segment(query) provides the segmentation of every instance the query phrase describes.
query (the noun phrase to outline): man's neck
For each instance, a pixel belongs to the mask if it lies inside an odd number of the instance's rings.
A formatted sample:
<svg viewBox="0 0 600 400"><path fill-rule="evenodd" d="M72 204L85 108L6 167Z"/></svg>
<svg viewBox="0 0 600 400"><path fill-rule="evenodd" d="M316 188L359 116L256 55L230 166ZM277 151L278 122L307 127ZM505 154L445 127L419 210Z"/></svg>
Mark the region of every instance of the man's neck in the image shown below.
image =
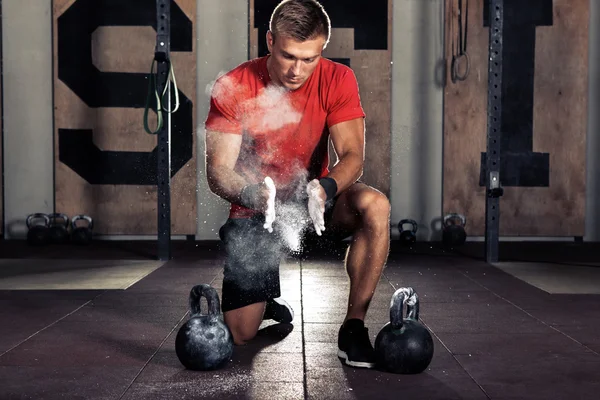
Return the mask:
<svg viewBox="0 0 600 400"><path fill-rule="evenodd" d="M267 63L266 61L268 77L269 75L270 84L280 87L284 87L277 77L271 72L271 68L272 56L268 54Z"/></svg>

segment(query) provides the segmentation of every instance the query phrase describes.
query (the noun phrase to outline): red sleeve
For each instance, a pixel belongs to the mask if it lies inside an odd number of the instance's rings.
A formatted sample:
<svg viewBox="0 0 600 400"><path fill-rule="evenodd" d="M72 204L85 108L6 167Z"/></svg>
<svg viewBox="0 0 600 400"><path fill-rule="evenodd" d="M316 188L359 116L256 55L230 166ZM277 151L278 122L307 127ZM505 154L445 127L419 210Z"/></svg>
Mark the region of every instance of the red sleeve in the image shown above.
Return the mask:
<svg viewBox="0 0 600 400"><path fill-rule="evenodd" d="M227 74L216 80L211 92L210 106L205 125L206 130L209 130L224 133L242 134L242 127L238 113L238 101L235 88L236 88L235 82Z"/></svg>
<svg viewBox="0 0 600 400"><path fill-rule="evenodd" d="M327 125L330 127L338 123L358 118L364 118L365 114L361 104L358 83L354 73L349 67L342 71L340 78L332 82L335 86L329 96L329 103L327 121Z"/></svg>

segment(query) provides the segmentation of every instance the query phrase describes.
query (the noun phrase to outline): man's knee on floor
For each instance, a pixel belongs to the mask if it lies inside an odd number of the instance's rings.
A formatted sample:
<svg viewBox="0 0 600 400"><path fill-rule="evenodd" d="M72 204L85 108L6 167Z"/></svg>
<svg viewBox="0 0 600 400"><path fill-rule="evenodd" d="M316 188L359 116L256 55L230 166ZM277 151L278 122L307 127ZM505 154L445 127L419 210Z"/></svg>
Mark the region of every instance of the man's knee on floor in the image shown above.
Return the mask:
<svg viewBox="0 0 600 400"><path fill-rule="evenodd" d="M256 336L258 329L249 329L241 327L236 328L238 329L230 329L232 333L234 344L239 346L247 344L250 341Z"/></svg>
<svg viewBox="0 0 600 400"><path fill-rule="evenodd" d="M256 303L237 309L229 311L224 313L224 319L231 332L236 345L242 345L253 339L257 333L263 317L265 305L264 301L259 303Z"/></svg>

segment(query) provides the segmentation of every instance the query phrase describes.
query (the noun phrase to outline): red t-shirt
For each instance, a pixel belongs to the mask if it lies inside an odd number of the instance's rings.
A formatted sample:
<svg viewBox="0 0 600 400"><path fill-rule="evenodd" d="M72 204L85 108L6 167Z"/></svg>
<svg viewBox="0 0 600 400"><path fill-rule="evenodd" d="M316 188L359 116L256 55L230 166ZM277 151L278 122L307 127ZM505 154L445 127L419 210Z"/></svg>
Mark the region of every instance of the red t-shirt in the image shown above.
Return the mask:
<svg viewBox="0 0 600 400"><path fill-rule="evenodd" d="M270 80L267 68L268 55L245 62L216 80L211 93L210 109L206 122L206 129L211 131L244 135L235 170L250 183L262 182L266 176L270 176L276 184L278 198L283 199L304 188L307 182L327 175L329 162L328 147L329 127L341 122L366 117L360 101L358 84L353 71L346 66L321 57L313 73L300 89L293 91L269 84ZM229 217L238 218L250 216L256 212L232 203Z"/></svg>

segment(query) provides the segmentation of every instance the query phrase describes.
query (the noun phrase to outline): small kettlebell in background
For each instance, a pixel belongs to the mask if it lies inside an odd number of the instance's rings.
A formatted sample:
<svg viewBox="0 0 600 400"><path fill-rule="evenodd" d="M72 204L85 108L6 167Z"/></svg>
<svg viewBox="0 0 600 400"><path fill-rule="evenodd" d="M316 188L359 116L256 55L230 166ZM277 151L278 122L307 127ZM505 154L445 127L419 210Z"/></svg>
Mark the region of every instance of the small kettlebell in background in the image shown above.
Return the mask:
<svg viewBox="0 0 600 400"><path fill-rule="evenodd" d="M26 223L28 229L27 236L27 240L30 245L37 246L45 245L48 240L48 231L50 224L50 219L48 215L44 213L35 213L27 216Z"/></svg>
<svg viewBox="0 0 600 400"><path fill-rule="evenodd" d="M72 218L71 223L72 230L71 235L71 239L73 243L81 245L88 245L92 241L93 231L93 220L90 216L84 215L77 215ZM86 221L83 223L78 225L78 221Z"/></svg>
<svg viewBox="0 0 600 400"><path fill-rule="evenodd" d="M48 215L50 221L50 225L48 231L48 238L50 243L57 244L63 243L68 240L69 234L68 229L70 224L70 220L68 216L62 213L53 213Z"/></svg>
<svg viewBox="0 0 600 400"><path fill-rule="evenodd" d="M402 245L409 246L413 244L416 243L416 236L418 228L418 225L416 221L411 219L402 219L398 224L398 228L400 235L399 239ZM411 229L404 229L404 225L411 225Z"/></svg>
<svg viewBox="0 0 600 400"><path fill-rule="evenodd" d="M458 247L463 245L466 241L467 235L465 229L466 224L466 220L465 216L460 214L454 213L450 213L444 217L442 239L445 246L450 247Z"/></svg>

